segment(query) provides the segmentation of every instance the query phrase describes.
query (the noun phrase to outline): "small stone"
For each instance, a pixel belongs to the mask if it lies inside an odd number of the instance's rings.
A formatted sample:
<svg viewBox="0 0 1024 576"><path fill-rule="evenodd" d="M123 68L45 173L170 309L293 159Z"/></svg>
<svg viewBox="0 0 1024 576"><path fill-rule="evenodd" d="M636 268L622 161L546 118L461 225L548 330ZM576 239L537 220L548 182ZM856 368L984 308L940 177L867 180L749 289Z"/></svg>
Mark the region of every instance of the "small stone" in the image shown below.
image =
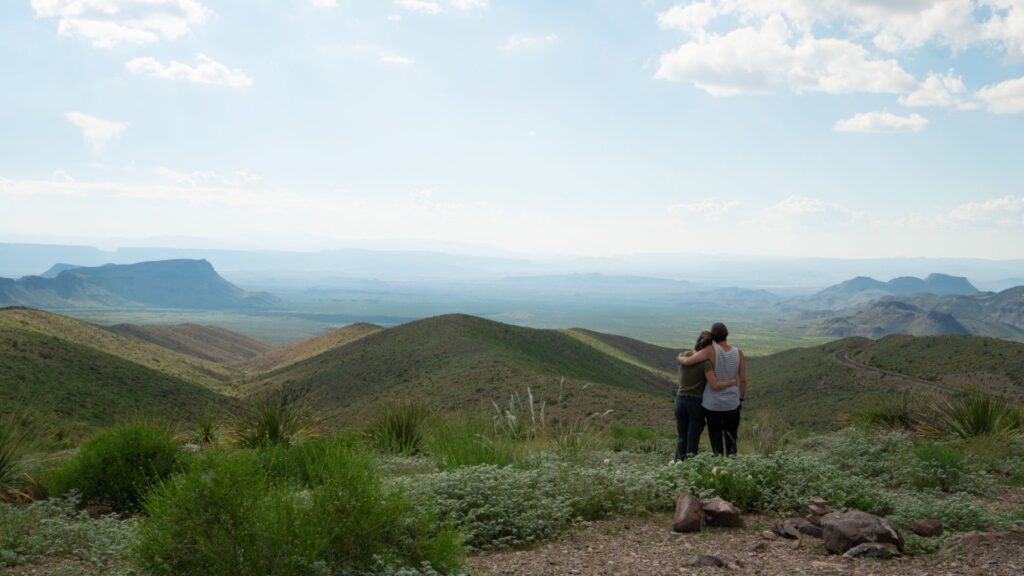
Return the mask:
<svg viewBox="0 0 1024 576"><path fill-rule="evenodd" d="M799 532L804 535L819 539L823 539L823 531L821 527L810 523L806 523L799 527Z"/></svg>
<svg viewBox="0 0 1024 576"><path fill-rule="evenodd" d="M787 539L796 539L800 538L802 527L808 524L805 520L799 519L786 519L776 524L774 531L777 535Z"/></svg>
<svg viewBox="0 0 1024 576"><path fill-rule="evenodd" d="M942 535L944 531L944 527L941 520L933 519L919 519L914 522L911 529L916 535L924 537L936 537Z"/></svg>
<svg viewBox="0 0 1024 576"><path fill-rule="evenodd" d="M701 501L691 494L684 492L678 496L676 504L676 511L673 526L673 531L681 533L691 533L700 531L704 521L704 515Z"/></svg>
<svg viewBox="0 0 1024 576"><path fill-rule="evenodd" d="M752 552L757 553L763 553L769 549L769 545L766 542L762 541L755 544L751 549Z"/></svg>
<svg viewBox="0 0 1024 576"><path fill-rule="evenodd" d="M815 516L822 516L832 512L831 506L825 505L820 505L811 503L808 507L810 513Z"/></svg>
<svg viewBox="0 0 1024 576"><path fill-rule="evenodd" d="M852 510L847 512L833 512L823 517L822 522L823 538L826 549L830 552L836 554L844 553L862 543L891 543L901 550L904 542L898 532L888 520L857 510Z"/></svg>
<svg viewBox="0 0 1024 576"><path fill-rule="evenodd" d="M766 540L775 540L780 536L774 532L765 530L765 531L760 532L760 536Z"/></svg>
<svg viewBox="0 0 1024 576"><path fill-rule="evenodd" d="M694 558L688 562L688 566L695 567L725 567L725 562L716 556L706 555L701 555Z"/></svg>
<svg viewBox="0 0 1024 576"><path fill-rule="evenodd" d="M847 551L844 555L850 558L861 558L890 559L900 555L899 549L892 543L866 542L858 545Z"/></svg>
<svg viewBox="0 0 1024 576"><path fill-rule="evenodd" d="M701 503L706 522L708 526L722 527L743 527L743 521L739 511L736 507L729 502L719 497L715 497L701 501Z"/></svg>

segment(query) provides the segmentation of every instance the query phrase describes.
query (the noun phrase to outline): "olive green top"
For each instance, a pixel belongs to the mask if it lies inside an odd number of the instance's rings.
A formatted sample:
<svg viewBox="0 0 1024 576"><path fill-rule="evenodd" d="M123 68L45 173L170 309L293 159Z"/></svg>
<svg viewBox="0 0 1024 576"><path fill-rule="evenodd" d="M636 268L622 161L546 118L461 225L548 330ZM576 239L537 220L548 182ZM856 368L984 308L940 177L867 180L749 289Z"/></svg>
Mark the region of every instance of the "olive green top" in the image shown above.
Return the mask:
<svg viewBox="0 0 1024 576"><path fill-rule="evenodd" d="M699 364L691 366L680 366L679 380L678 385L677 395L686 396L702 397L707 381L705 374L706 371L713 371L713 367L710 361L706 360Z"/></svg>

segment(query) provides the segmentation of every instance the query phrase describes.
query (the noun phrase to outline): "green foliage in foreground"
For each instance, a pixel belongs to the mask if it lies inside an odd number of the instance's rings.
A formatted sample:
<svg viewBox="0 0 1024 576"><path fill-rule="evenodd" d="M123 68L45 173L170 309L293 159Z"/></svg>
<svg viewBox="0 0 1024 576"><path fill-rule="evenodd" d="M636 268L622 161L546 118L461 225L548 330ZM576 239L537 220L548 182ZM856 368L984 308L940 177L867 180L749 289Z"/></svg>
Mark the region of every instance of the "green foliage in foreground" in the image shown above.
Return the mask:
<svg viewBox="0 0 1024 576"><path fill-rule="evenodd" d="M450 417L440 424L429 439L428 449L440 469L452 469L460 467L487 464L497 466L507 466L518 462L523 451L521 446L498 434L493 423L484 417L477 415L465 415L467 416Z"/></svg>
<svg viewBox="0 0 1024 576"><path fill-rule="evenodd" d="M275 456L252 451L208 452L182 474L158 488L148 500L135 555L148 574L180 574L278 576L322 574L377 574L388 567L417 569L425 564L440 573L451 573L461 566L463 550L459 535L437 524L433 515L418 512L400 493L386 489L379 481L369 456L341 442L316 444L317 448L298 452L295 457L277 450L277 456L287 459L284 466L275 466Z"/></svg>
<svg viewBox="0 0 1024 576"><path fill-rule="evenodd" d="M141 509L144 496L151 487L168 478L180 469L183 455L169 428L159 423L137 420L122 424L98 434L86 442L75 456L66 462L51 475L49 487L52 494L65 495L73 492L80 495L84 503L109 506L118 512L136 512Z"/></svg>
<svg viewBox="0 0 1024 576"><path fill-rule="evenodd" d="M109 516L91 520L86 513L77 510L78 501L73 499L52 499L21 506L0 506L0 570L21 566L43 564L62 567L58 570L34 569L31 574L103 574L107 576L125 576L135 573L127 567L127 555L136 533L136 520L121 521Z"/></svg>
<svg viewBox="0 0 1024 576"><path fill-rule="evenodd" d="M241 448L259 448L273 446L290 446L310 437L314 434L315 423L309 409L299 403L295 399L283 394L279 394L255 398L249 401L232 420L232 434L235 445Z"/></svg>
<svg viewBox="0 0 1024 576"><path fill-rule="evenodd" d="M0 414L0 501L16 494L28 480L27 476L29 471L33 455L41 448L43 435L37 421L26 411L21 411L11 414Z"/></svg>
<svg viewBox="0 0 1024 576"><path fill-rule="evenodd" d="M383 453L410 456L419 453L422 449L431 430L435 424L436 417L433 411L420 402L404 401L383 406L373 415L366 432L368 437L375 447Z"/></svg>

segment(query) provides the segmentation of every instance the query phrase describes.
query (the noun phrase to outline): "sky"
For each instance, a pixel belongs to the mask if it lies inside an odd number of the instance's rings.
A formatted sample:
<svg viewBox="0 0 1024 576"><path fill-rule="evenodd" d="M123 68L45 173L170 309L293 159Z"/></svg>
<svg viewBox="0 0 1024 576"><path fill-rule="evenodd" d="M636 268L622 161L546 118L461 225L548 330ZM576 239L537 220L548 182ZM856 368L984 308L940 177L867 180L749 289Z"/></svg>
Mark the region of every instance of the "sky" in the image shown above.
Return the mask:
<svg viewBox="0 0 1024 576"><path fill-rule="evenodd" d="M8 0L0 9L0 241L139 245L157 243L269 249L322 249L369 241L371 245L485 250L537 255L602 255L675 252L846 258L898 256L1024 258L1024 0L706 0L694 2L615 0Z"/></svg>

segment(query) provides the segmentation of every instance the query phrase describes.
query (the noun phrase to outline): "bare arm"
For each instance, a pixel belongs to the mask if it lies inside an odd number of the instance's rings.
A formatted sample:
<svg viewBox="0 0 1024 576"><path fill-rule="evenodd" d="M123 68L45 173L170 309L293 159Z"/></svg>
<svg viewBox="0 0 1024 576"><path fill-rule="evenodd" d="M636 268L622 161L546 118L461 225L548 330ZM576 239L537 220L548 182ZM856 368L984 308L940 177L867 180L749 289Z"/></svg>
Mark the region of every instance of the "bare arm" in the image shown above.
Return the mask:
<svg viewBox="0 0 1024 576"><path fill-rule="evenodd" d="M743 355L742 349L739 353L740 360L739 371L739 376L740 396L741 402L745 400L747 389L746 366L744 353Z"/></svg>
<svg viewBox="0 0 1024 576"><path fill-rule="evenodd" d="M705 348L697 352L687 355L680 353L677 357L679 364L683 366L692 366L710 359L709 351L712 348Z"/></svg>
<svg viewBox="0 0 1024 576"><path fill-rule="evenodd" d="M719 381L716 377L713 368L710 368L704 372L707 380L707 384L714 390L721 390L735 385L739 382L735 379L732 379L723 381Z"/></svg>

